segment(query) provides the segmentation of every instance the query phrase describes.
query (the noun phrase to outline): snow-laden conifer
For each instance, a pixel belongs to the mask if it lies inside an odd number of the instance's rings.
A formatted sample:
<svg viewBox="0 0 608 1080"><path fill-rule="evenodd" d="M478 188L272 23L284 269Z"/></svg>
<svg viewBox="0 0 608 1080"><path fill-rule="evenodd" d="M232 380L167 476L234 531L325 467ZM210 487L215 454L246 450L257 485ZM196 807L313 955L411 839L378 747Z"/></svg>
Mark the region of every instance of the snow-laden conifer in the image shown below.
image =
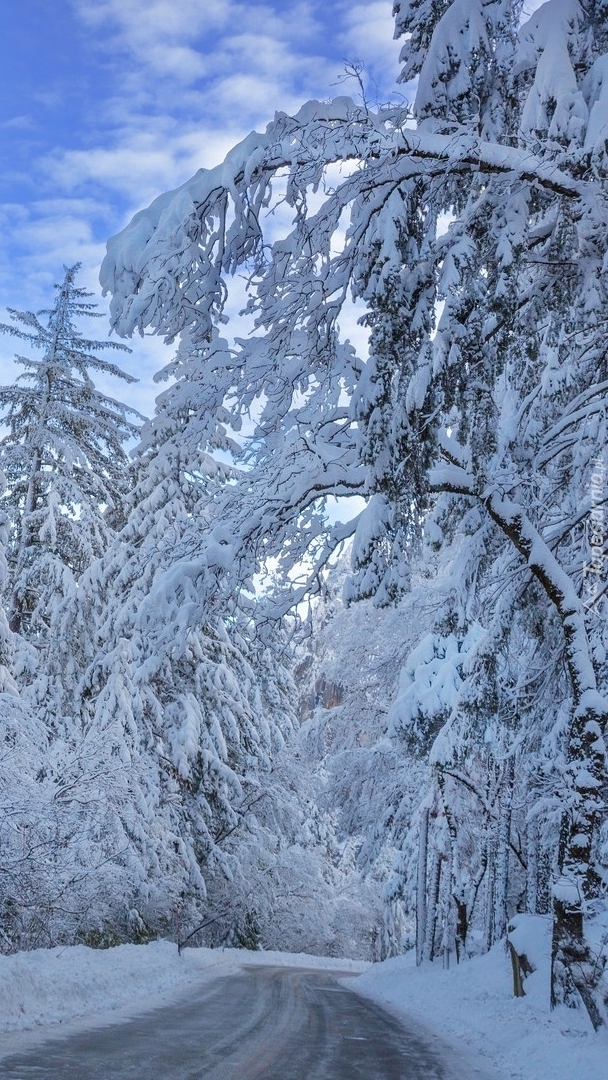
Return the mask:
<svg viewBox="0 0 608 1080"><path fill-rule="evenodd" d="M38 314L9 310L13 323L0 326L0 330L26 343L42 354L38 357L18 355L17 361L25 369L13 385L0 388L0 403L8 432L0 442L0 455L8 486L5 504L11 521L9 607L12 630L44 637L54 601L65 596L86 567L106 549L111 532L108 522L113 512L120 512L120 502L124 493L127 458L123 445L138 430L129 417L129 409L94 386L93 378L119 377L129 383L134 380L116 365L96 355L101 349L126 350L123 345L84 338L77 323L84 317L102 317L88 299L91 294L76 285L78 264L67 270L53 307Z"/></svg>

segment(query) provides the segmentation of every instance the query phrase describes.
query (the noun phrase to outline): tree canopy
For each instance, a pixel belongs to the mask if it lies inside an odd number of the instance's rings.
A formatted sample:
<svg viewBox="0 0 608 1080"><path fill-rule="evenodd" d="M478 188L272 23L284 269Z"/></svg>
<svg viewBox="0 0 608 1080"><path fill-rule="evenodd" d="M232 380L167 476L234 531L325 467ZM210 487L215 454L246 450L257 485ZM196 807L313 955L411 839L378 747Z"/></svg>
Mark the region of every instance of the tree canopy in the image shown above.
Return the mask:
<svg viewBox="0 0 608 1080"><path fill-rule="evenodd" d="M414 102L375 108L346 98L305 104L293 117L279 112L264 133L251 133L216 169L200 171L178 190L161 196L110 243L100 278L112 295L112 324L121 335L151 327L197 361L197 419L201 447L210 451L229 436L245 447L243 466L218 501L220 522L203 552L175 567L166 586L180 591L194 584L203 607L219 589L234 594L272 557L285 570L287 592L273 606L278 615L313 588L331 553L347 536L353 536L353 573L347 595L393 601L407 588L418 545L425 542L451 580L442 607L443 632L467 637L467 655L444 727L479 746L486 730L500 726L504 754L530 740L540 717L542 737L560 747L547 783L560 810L553 836L553 1000L582 995L596 1026L606 1021L606 994L583 929L584 916L603 885L599 845L605 818L606 756L604 518L606 348L605 335L607 235L606 182L608 143L608 4L603 0L549 0L528 18L517 0L396 0L396 32L403 37L402 78ZM226 322L234 272L246 273L252 333L220 346L217 329ZM361 356L339 331L349 301L360 303L369 336L369 354ZM368 506L355 520L332 525L323 511L328 498L362 494ZM280 197L292 210L292 228L278 238L264 217ZM307 583L293 588L293 576L307 565ZM435 743L434 764L448 764L445 733L442 758ZM541 682L540 666L552 671L551 689ZM244 423L254 424L250 438L239 437Z"/></svg>

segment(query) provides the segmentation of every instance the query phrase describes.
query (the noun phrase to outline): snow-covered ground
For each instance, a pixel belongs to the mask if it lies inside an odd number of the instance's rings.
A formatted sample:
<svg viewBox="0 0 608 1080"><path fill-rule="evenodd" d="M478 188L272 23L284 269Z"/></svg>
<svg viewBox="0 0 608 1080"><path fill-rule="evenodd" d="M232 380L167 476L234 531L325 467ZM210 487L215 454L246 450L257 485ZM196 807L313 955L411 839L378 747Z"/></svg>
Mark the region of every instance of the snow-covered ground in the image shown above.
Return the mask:
<svg viewBox="0 0 608 1080"><path fill-rule="evenodd" d="M512 997L510 960L501 945L487 955L446 971L434 963L416 970L412 954L372 966L353 961L280 953L253 953L234 950L186 949L179 958L175 945L161 941L144 946L123 946L103 951L77 947L35 951L0 958L0 1051L5 1054L21 1045L26 1032L42 1032L50 1025L96 1025L175 1000L193 985L251 964L314 967L362 974L348 985L384 1005L396 1014L417 1020L433 1036L440 1036L500 1080L596 1080L605 1075L608 1064L608 1034L595 1035L582 1012L563 1009L548 1011L547 935L539 948L545 924L537 918L533 924L522 922L517 945L533 953L539 968L525 982L526 996L520 1000Z"/></svg>
<svg viewBox="0 0 608 1080"><path fill-rule="evenodd" d="M451 1043L478 1056L500 1077L510 1080L597 1080L608 1075L608 1033L595 1034L584 1012L563 1007L551 1011L549 1007L550 949L550 922L548 918L518 916L516 931L510 935L518 952L525 953L537 968L524 982L525 998L514 998L511 961L504 944L498 944L490 953L444 971L436 962L416 968L413 953L371 967L353 984L353 988L371 997L397 1015L413 1018Z"/></svg>

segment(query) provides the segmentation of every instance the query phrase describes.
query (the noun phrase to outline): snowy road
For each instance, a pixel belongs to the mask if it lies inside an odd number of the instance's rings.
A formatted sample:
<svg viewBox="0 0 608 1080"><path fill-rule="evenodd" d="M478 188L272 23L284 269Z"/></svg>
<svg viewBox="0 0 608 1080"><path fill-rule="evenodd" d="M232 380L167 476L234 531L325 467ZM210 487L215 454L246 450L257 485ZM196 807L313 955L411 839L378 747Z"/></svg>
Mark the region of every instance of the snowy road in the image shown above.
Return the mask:
<svg viewBox="0 0 608 1080"><path fill-rule="evenodd" d="M0 1080L242 1080L461 1080L426 1044L423 1036L405 1028L377 1006L359 997L327 972L296 969L254 967L239 974L216 979L180 1002L119 1024L44 1042L33 1049L0 1060Z"/></svg>

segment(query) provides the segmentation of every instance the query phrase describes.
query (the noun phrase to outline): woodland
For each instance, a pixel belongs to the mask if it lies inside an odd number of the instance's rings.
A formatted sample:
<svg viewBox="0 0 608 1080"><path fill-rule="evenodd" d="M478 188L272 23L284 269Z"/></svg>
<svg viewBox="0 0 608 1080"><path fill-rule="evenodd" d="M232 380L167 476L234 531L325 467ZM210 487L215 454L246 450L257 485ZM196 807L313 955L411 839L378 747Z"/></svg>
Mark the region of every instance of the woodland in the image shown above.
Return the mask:
<svg viewBox="0 0 608 1080"><path fill-rule="evenodd" d="M417 962L460 963L505 938L515 913L544 914L553 920L551 1001L584 1007L596 1029L608 1023L607 945L588 932L608 906L606 393L608 389L608 0L550 0L529 16L519 0L395 0L395 32L402 42L402 89L391 104L372 105L363 92L277 114L263 133L253 132L218 165L157 199L109 242L100 282L111 298L112 338L86 338L96 307L69 267L47 312L12 311L2 331L19 342L20 377L0 390L2 501L0 947L5 952L79 942L100 947L155 938L381 959L415 948ZM129 377L115 361L129 335L146 331L174 345L153 418L145 420L98 386Z"/></svg>

